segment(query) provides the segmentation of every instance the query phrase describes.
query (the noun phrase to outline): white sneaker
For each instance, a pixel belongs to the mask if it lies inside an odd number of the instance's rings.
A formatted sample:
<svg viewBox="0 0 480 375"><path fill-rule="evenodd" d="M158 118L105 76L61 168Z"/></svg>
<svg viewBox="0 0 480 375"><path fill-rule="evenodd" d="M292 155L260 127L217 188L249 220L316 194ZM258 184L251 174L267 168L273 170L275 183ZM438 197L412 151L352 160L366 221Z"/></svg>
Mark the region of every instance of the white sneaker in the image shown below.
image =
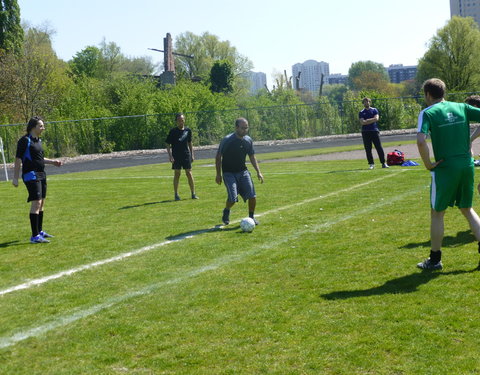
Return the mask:
<svg viewBox="0 0 480 375"><path fill-rule="evenodd" d="M369 167L370 170L374 169L374 164L370 164Z"/></svg>

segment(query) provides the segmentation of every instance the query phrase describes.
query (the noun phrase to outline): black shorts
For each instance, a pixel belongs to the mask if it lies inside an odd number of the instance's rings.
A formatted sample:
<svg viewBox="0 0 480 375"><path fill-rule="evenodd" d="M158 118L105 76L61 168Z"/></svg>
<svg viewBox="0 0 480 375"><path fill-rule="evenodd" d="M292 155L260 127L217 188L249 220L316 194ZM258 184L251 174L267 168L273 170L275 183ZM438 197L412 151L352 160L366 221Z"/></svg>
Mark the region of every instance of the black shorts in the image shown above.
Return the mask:
<svg viewBox="0 0 480 375"><path fill-rule="evenodd" d="M189 156L188 158L180 159L174 159L174 161L172 164L172 169L177 170L182 168L187 170L192 169L192 166L191 159Z"/></svg>
<svg viewBox="0 0 480 375"><path fill-rule="evenodd" d="M47 184L46 178L41 179L32 181L24 182L27 188L29 195L27 201L27 202L39 200L44 199L46 198L47 188Z"/></svg>

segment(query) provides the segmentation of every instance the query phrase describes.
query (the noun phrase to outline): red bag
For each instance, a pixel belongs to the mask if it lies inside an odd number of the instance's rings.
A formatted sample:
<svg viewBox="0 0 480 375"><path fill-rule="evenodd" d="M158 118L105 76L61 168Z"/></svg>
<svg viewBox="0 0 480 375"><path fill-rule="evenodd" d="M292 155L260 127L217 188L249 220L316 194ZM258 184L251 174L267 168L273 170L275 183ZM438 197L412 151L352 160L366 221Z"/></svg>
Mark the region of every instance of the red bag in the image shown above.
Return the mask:
<svg viewBox="0 0 480 375"><path fill-rule="evenodd" d="M403 164L405 160L404 153L399 150L394 150L394 151L387 154L387 164L390 165L399 165Z"/></svg>

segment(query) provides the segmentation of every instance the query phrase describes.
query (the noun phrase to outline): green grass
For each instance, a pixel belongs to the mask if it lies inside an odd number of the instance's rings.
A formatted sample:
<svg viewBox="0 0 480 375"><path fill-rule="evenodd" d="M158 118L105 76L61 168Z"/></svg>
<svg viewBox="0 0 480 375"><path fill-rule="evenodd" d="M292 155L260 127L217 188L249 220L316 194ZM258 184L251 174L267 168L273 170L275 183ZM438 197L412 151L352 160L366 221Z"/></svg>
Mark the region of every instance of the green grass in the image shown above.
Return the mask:
<svg viewBox="0 0 480 375"><path fill-rule="evenodd" d="M480 373L478 355L480 322L476 243L459 211L447 210L443 272L422 272L415 267L429 252L429 173L421 167L366 170L365 160L326 162L276 162L261 164L266 183L257 185L259 225L251 234L241 233L237 222L248 213L244 202L233 207L230 226L217 229L226 195L224 187L216 185L212 161L197 161L194 170L200 200L172 201L172 172L167 164L51 176L45 214L45 228L56 236L49 245L29 245L28 208L24 186L15 189L8 183L0 183L2 202L0 253L0 291L34 280L139 249L143 252L24 289L0 294L0 374L471 374ZM188 197L186 178L182 175L180 196Z"/></svg>

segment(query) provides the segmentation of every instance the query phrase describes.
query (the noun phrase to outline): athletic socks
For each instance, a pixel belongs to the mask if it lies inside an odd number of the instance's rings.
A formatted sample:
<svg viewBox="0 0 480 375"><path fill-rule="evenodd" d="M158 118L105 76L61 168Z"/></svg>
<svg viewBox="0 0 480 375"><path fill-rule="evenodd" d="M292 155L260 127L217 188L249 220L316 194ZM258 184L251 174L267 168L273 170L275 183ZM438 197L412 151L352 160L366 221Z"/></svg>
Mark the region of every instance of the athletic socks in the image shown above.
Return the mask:
<svg viewBox="0 0 480 375"><path fill-rule="evenodd" d="M39 214L30 213L30 222L31 226L32 236L33 237L37 236L39 233ZM43 218L43 215L42 216Z"/></svg>
<svg viewBox="0 0 480 375"><path fill-rule="evenodd" d="M439 251L431 251L430 254L430 259L432 264L436 264L441 261L441 257L442 253L440 249Z"/></svg>
<svg viewBox="0 0 480 375"><path fill-rule="evenodd" d="M42 232L43 228L43 211L40 211L38 215L38 231L39 233Z"/></svg>

